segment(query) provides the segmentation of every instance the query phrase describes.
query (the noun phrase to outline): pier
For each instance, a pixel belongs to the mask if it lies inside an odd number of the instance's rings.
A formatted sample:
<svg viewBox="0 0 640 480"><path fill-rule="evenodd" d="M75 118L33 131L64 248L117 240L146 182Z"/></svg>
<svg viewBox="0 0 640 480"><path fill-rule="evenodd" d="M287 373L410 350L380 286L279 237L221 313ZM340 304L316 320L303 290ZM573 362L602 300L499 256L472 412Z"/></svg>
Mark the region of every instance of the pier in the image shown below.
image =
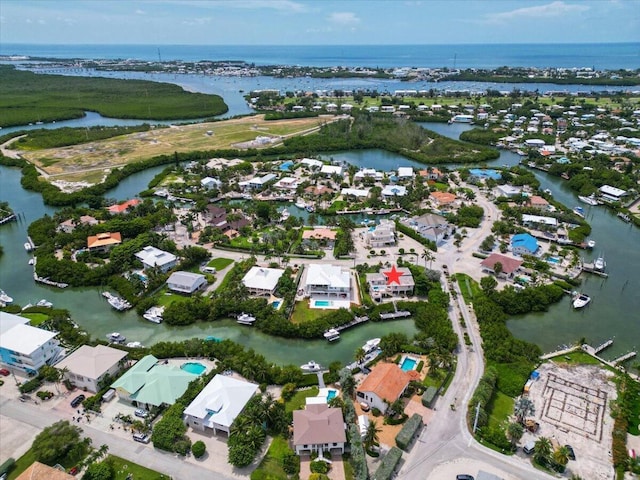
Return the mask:
<svg viewBox="0 0 640 480"><path fill-rule="evenodd" d="M0 225L17 219L16 215L15 214L11 214L1 219L0 220Z"/></svg>
<svg viewBox="0 0 640 480"><path fill-rule="evenodd" d="M617 358L611 362L615 365L617 365L635 357L637 353L632 351Z"/></svg>
<svg viewBox="0 0 640 480"><path fill-rule="evenodd" d="M608 278L608 274L606 272L599 270L595 268L594 263L582 263L581 268L582 271L585 272L595 274L600 276L604 278Z"/></svg>
<svg viewBox="0 0 640 480"><path fill-rule="evenodd" d="M380 318L384 320L391 319L409 317L412 313L408 311L394 311L396 312L382 313L380 314Z"/></svg>
<svg viewBox="0 0 640 480"><path fill-rule="evenodd" d="M349 328L356 325L367 322L369 320L369 316L362 316L360 317L356 316L352 321L342 325L333 328L339 332L340 332Z"/></svg>
<svg viewBox="0 0 640 480"><path fill-rule="evenodd" d="M69 285L66 283L60 282L56 282L49 279L38 276L35 269L36 269L37 257L33 257L34 262L33 265L34 270L33 275L35 281L46 285L53 286L59 288L67 288ZM31 239L29 237L29 242L32 243Z"/></svg>
<svg viewBox="0 0 640 480"><path fill-rule="evenodd" d="M607 348L613 344L613 339L610 339L600 345L594 349L594 354L596 355L603 351Z"/></svg>

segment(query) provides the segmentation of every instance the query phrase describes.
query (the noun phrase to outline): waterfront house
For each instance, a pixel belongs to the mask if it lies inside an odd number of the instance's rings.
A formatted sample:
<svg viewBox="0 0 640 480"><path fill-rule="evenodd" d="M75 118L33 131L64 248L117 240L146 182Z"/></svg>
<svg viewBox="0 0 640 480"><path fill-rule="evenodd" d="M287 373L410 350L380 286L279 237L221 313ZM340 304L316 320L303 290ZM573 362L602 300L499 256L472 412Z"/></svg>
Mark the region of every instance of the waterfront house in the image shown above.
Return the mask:
<svg viewBox="0 0 640 480"><path fill-rule="evenodd" d="M322 165L321 170L320 168L320 173L328 177L330 177L333 175L342 176L343 174L343 168L342 166L334 165Z"/></svg>
<svg viewBox="0 0 640 480"><path fill-rule="evenodd" d="M558 227L558 222L555 217L537 216L539 215L522 214L522 224L527 227L532 226L537 228L544 227Z"/></svg>
<svg viewBox="0 0 640 480"><path fill-rule="evenodd" d="M270 183L276 180L277 176L278 175L271 173L264 175L260 177L255 177L248 180L244 181L238 183L239 187L244 191L251 190L259 190L264 188Z"/></svg>
<svg viewBox="0 0 640 480"><path fill-rule="evenodd" d="M411 374L402 370L394 363L379 363L372 368L371 372L357 388L356 393L356 398L360 401L366 402L370 407L375 408L384 413L391 404L400 398L407 388L412 378Z"/></svg>
<svg viewBox="0 0 640 480"><path fill-rule="evenodd" d="M91 346L87 345L83 345L61 361L55 365L57 369L64 372L65 378L78 388L85 389L93 393L98 392L103 386L104 380L115 376L122 368L128 353L125 351L102 345Z"/></svg>
<svg viewBox="0 0 640 480"><path fill-rule="evenodd" d="M311 454L315 452L320 453L326 451L330 452L334 450L344 454L346 441L346 427L341 408L330 408L326 403L307 404L305 410L293 410L293 445L297 455Z"/></svg>
<svg viewBox="0 0 640 480"><path fill-rule="evenodd" d="M82 215L77 220L74 218L69 219L59 224L57 230L66 233L72 233L76 226L83 225L94 226L101 222L89 215Z"/></svg>
<svg viewBox="0 0 640 480"><path fill-rule="evenodd" d="M107 211L112 215L117 214L122 214L127 212L131 208L135 207L140 203L140 199L132 199L127 201L107 207Z"/></svg>
<svg viewBox="0 0 640 480"><path fill-rule="evenodd" d="M511 248L512 252L516 255L535 255L539 247L537 239L528 233L514 234L511 239Z"/></svg>
<svg viewBox="0 0 640 480"><path fill-rule="evenodd" d="M136 258L141 261L145 269L159 268L162 272L166 272L172 268L177 264L177 257L171 253L164 251L152 246L147 246L135 254Z"/></svg>
<svg viewBox="0 0 640 480"><path fill-rule="evenodd" d="M325 194L333 194L334 190L331 188L324 185L313 185L306 187L304 191L309 194L314 196L315 197L319 197Z"/></svg>
<svg viewBox="0 0 640 480"><path fill-rule="evenodd" d="M300 160L300 164L301 164L306 167L312 169L319 169L323 166L323 162L319 160L315 159L304 158Z"/></svg>
<svg viewBox="0 0 640 480"><path fill-rule="evenodd" d="M518 196L522 194L522 190L520 187L504 184L506 185L499 185L495 188L494 192L497 197L513 197Z"/></svg>
<svg viewBox="0 0 640 480"><path fill-rule="evenodd" d="M53 365L59 358L63 352L57 337L58 333L30 326L28 318L0 311L0 365L15 368L29 374L38 372L43 365Z"/></svg>
<svg viewBox="0 0 640 480"><path fill-rule="evenodd" d="M360 189L352 188L341 188L341 194L345 197L350 197L348 196L354 197L357 199L363 199L368 197L370 192L369 188Z"/></svg>
<svg viewBox="0 0 640 480"><path fill-rule="evenodd" d="M110 386L116 390L120 400L141 407L149 409L163 405L173 405L177 399L183 395L190 383L198 377L193 374L189 373L174 365L169 365L164 362L159 362L157 358L152 355L147 355L141 359Z"/></svg>
<svg viewBox="0 0 640 480"><path fill-rule="evenodd" d="M482 271L484 272L493 274L501 278L513 278L515 274L519 271L523 261L512 257L496 253L492 253L485 259L481 261ZM496 273L496 266L499 262L501 266L500 273Z"/></svg>
<svg viewBox="0 0 640 480"><path fill-rule="evenodd" d="M442 208L442 209L447 208L451 208L455 203L458 197L454 194L449 192L445 192L435 191L436 192L431 192L429 196L433 199L437 207Z"/></svg>
<svg viewBox="0 0 640 480"><path fill-rule="evenodd" d="M201 186L207 189L208 190L216 189L220 189L222 187L222 183L223 182L218 179L211 177L206 177L201 180Z"/></svg>
<svg viewBox="0 0 640 480"><path fill-rule="evenodd" d="M368 247L376 248L395 245L396 241L396 235L395 237L396 228L394 220L382 219L379 224L372 229L368 229L364 234L364 238L365 242Z"/></svg>
<svg viewBox="0 0 640 480"><path fill-rule="evenodd" d="M191 294L205 288L207 284L206 278L204 275L185 271L176 271L171 274L167 281L168 289L175 292L187 294Z"/></svg>
<svg viewBox="0 0 640 480"><path fill-rule="evenodd" d="M105 252L115 245L119 245L122 241L120 232L107 232L103 233L98 233L97 235L87 236L87 246L90 251L100 251Z"/></svg>
<svg viewBox="0 0 640 480"><path fill-rule="evenodd" d="M407 193L407 187L400 185L387 185L382 189L381 194L384 200L388 200L393 199L397 197L404 197Z"/></svg>
<svg viewBox="0 0 640 480"><path fill-rule="evenodd" d="M602 185L599 190L603 199L611 201L621 201L622 197L627 196L628 192L624 190L608 185Z"/></svg>
<svg viewBox="0 0 640 480"><path fill-rule="evenodd" d="M253 266L242 279L242 282L248 290L251 295L258 296L268 296L273 294L280 278L284 274L284 270L281 269Z"/></svg>
<svg viewBox="0 0 640 480"><path fill-rule="evenodd" d="M258 385L228 376L217 374L213 378L187 407L184 411L184 423L195 430L214 433L223 432L229 435L231 426L238 415L242 412L246 405L258 390Z"/></svg>
<svg viewBox="0 0 640 480"><path fill-rule="evenodd" d="M540 196L536 195L531 195L527 200L527 205L533 208L535 208L539 210L548 210L549 208L549 202L544 198Z"/></svg>
<svg viewBox="0 0 640 480"><path fill-rule="evenodd" d="M413 168L411 167L399 167L397 171L397 177L400 179L409 179L413 178L414 174Z"/></svg>
<svg viewBox="0 0 640 480"><path fill-rule="evenodd" d="M309 230L303 230L302 238L302 242L305 246L310 247L315 243L319 244L322 248L329 249L333 249L335 242L337 231L328 228L320 227Z"/></svg>
<svg viewBox="0 0 640 480"><path fill-rule="evenodd" d="M283 190L296 190L299 184L299 180L294 177L284 177L276 182L273 186L273 188Z"/></svg>
<svg viewBox="0 0 640 480"><path fill-rule="evenodd" d="M390 269L380 271L376 273L366 273L366 282L369 287L369 293L374 300L379 300L384 296L391 296L412 295L415 285L413 277L409 268L405 267L398 267L394 266Z"/></svg>
<svg viewBox="0 0 640 480"><path fill-rule="evenodd" d="M362 168L354 174L354 181L362 181L366 178L373 179L376 181L381 181L384 177L383 172L378 171L372 168Z"/></svg>
<svg viewBox="0 0 640 480"><path fill-rule="evenodd" d="M351 280L349 268L328 264L310 264L305 271L306 276L304 281L303 288L306 295L309 296L324 298L332 298L349 299L351 290Z"/></svg>

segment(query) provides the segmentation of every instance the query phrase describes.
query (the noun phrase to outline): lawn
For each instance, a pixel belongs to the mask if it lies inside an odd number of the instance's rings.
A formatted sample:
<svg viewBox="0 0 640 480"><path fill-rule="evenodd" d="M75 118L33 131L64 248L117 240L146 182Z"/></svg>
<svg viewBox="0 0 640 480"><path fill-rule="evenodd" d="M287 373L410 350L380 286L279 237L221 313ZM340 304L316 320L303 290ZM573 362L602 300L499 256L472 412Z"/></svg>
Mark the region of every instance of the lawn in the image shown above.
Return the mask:
<svg viewBox="0 0 640 480"><path fill-rule="evenodd" d="M256 478L269 478L286 479L288 476L282 467L282 461L288 453L293 453L293 451L289 448L287 440L280 436L274 438L265 456L259 465L255 472Z"/></svg>
<svg viewBox="0 0 640 480"><path fill-rule="evenodd" d="M454 275L459 285L461 292L466 303L468 304L472 303L473 298L475 298L481 294L482 292L478 283L474 281L471 277L465 274L461 273L456 273Z"/></svg>
<svg viewBox="0 0 640 480"><path fill-rule="evenodd" d="M158 298L158 304L161 306L165 306L165 307L171 304L176 301L183 300L185 299L185 297L181 295L166 292Z"/></svg>
<svg viewBox="0 0 640 480"><path fill-rule="evenodd" d="M319 391L318 387L315 386L308 389L298 391L289 401L285 403L286 412L292 412L303 408L305 404L306 398L310 397L314 397L318 395Z"/></svg>
<svg viewBox="0 0 640 480"><path fill-rule="evenodd" d="M30 319L30 325L35 327L41 324L47 320L48 320L49 316L47 314L41 313L24 313L20 315L22 316L29 319Z"/></svg>
<svg viewBox="0 0 640 480"><path fill-rule="evenodd" d="M508 423L509 416L513 414L514 408L514 399L496 390L488 406L489 416L489 427L497 427L504 428Z"/></svg>
<svg viewBox="0 0 640 480"><path fill-rule="evenodd" d="M234 263L232 259L218 257L218 258L211 259L207 265L208 267L212 267L216 269L218 271L222 270L232 263Z"/></svg>
<svg viewBox="0 0 640 480"><path fill-rule="evenodd" d="M328 314L327 310L321 309L313 309L309 307L309 302L307 299L302 301L296 302L291 318L291 322L295 324L303 323L317 319Z"/></svg>
<svg viewBox="0 0 640 480"><path fill-rule="evenodd" d="M581 351L575 351L570 353L551 358L550 360L552 360L556 362L589 365L601 365L600 361L588 354Z"/></svg>
<svg viewBox="0 0 640 480"><path fill-rule="evenodd" d="M9 474L7 478L9 480L13 480L19 476L23 472L36 460L34 453L30 448L24 455L17 459L13 469Z"/></svg>
<svg viewBox="0 0 640 480"><path fill-rule="evenodd" d="M113 480L126 480L129 473L134 480L170 480L169 476L160 473L124 459L110 454L106 460L111 462L114 468L114 475Z"/></svg>

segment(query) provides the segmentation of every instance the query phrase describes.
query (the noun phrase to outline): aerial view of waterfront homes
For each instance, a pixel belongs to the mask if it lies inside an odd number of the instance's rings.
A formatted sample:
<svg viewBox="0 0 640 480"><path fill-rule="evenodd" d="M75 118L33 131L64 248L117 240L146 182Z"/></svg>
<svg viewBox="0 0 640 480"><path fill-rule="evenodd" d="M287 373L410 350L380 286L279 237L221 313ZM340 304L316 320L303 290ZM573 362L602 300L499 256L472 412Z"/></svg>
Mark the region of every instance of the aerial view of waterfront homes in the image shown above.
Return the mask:
<svg viewBox="0 0 640 480"><path fill-rule="evenodd" d="M611 212L611 220L637 238L639 222L640 93L631 90L577 95L559 88L551 92L412 89L409 82L402 91L258 89L242 93L252 113L228 119L120 127L15 130L2 136L1 172L19 172L23 191L37 194L53 210L27 224L11 198L0 204L0 229L22 228L20 271L28 269L29 284L47 285L49 291L87 294L72 309L44 299L21 305L6 269L0 278L0 364L1 473L13 478L158 479L445 479L635 478L639 471L640 385L634 351L607 361L601 355L614 341L590 344L578 330L573 341L546 355L538 345L516 338L505 324L510 317L543 311L568 300L566 315L579 315L600 301L597 288L582 290L586 278L608 281L607 255L591 236L593 212ZM243 343L251 336L306 352L304 361L277 362ZM99 336L80 319L94 305L110 315L130 315ZM32 74L47 62L22 69L20 83L76 82L87 78ZM111 199L111 190L151 168L154 173L128 198ZM539 181L542 174L553 178L576 202L565 204ZM128 323L139 331L171 332L152 344L127 334ZM144 62L92 62L112 71L137 71ZM611 78L612 72L573 69L571 78ZM432 130L460 126L466 127L458 140ZM155 66L160 71L184 73L175 62ZM355 332L368 328L372 336L353 343ZM195 326L201 334L182 339L181 330ZM206 74L223 75L242 67L226 66ZM362 68L351 72L365 78L380 73ZM46 69L80 68L59 61ZM322 69L322 75L345 74L342 70ZM385 154L393 161L366 163ZM258 72L274 76L288 69ZM405 69L410 77L427 73ZM240 332L232 341L225 333Z"/></svg>

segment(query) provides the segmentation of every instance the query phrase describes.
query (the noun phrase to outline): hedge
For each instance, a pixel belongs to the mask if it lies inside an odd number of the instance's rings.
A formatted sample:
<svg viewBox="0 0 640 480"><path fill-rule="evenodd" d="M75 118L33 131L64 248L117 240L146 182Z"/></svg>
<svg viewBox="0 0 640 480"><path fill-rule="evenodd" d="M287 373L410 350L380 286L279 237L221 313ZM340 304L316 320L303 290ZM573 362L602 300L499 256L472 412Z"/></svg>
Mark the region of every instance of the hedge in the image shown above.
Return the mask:
<svg viewBox="0 0 640 480"><path fill-rule="evenodd" d="M428 408L431 408L438 394L439 389L433 386L429 386L423 394L421 399L422 405Z"/></svg>
<svg viewBox="0 0 640 480"><path fill-rule="evenodd" d="M372 478L374 480L389 480L392 478L395 471L401 459L402 455L402 451L397 447L392 447L389 451L385 456Z"/></svg>
<svg viewBox="0 0 640 480"><path fill-rule="evenodd" d="M5 462L0 465L0 475L8 474L14 467L15 465L15 460L12 458L8 458Z"/></svg>
<svg viewBox="0 0 640 480"><path fill-rule="evenodd" d="M42 381L40 378L36 377L20 385L19 388L20 393L28 393L32 392L37 389L42 385Z"/></svg>
<svg viewBox="0 0 640 480"><path fill-rule="evenodd" d="M348 430L348 439L351 445L351 463L353 468L354 478L356 480L368 480L368 468L366 460L365 453L359 429L354 423L350 423Z"/></svg>
<svg viewBox="0 0 640 480"><path fill-rule="evenodd" d="M397 435L395 439L397 446L401 449L406 451L413 439L416 434L422 426L423 422L422 417L418 414L414 414L404 425L403 427Z"/></svg>

